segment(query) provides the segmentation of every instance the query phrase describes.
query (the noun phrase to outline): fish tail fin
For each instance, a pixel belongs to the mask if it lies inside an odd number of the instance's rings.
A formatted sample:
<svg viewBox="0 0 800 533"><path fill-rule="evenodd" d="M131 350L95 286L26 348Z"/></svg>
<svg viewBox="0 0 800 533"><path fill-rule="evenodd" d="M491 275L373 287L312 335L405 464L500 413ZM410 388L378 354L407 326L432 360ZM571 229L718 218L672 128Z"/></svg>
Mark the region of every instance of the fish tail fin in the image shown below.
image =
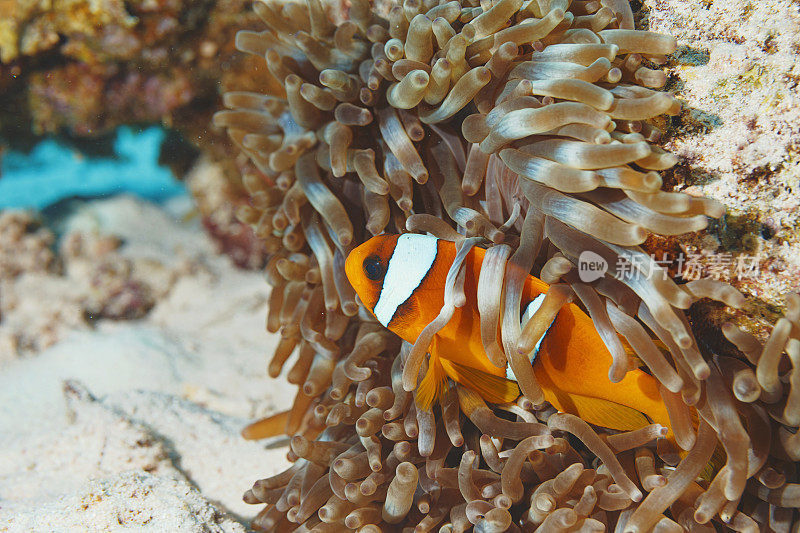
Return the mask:
<svg viewBox="0 0 800 533"><path fill-rule="evenodd" d="M253 422L242 429L241 433L244 438L248 440L257 440L285 434L287 423L290 417L291 410L286 410Z"/></svg>
<svg viewBox="0 0 800 533"><path fill-rule="evenodd" d="M442 358L441 363L446 373L455 381L477 392L485 400L491 403L501 404L513 402L520 394L519 386L514 381L448 360Z"/></svg>
<svg viewBox="0 0 800 533"><path fill-rule="evenodd" d="M418 407L423 410L429 410L436 399L438 399L445 390L447 386L446 375L441 363L441 359L433 352L429 359L429 364L428 369L418 386L416 392L416 403Z"/></svg>

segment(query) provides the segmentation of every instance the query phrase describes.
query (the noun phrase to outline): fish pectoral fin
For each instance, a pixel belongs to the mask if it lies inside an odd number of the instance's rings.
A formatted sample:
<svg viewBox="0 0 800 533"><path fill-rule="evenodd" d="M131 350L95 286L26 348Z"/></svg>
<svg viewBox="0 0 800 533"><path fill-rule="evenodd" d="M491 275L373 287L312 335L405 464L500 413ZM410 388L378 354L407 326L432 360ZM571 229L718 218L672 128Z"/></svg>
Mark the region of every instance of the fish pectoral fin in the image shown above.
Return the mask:
<svg viewBox="0 0 800 533"><path fill-rule="evenodd" d="M591 424L607 428L623 431L631 431L649 425L651 422L645 414L633 408L608 400L569 393L559 392L555 398L546 398L560 411L575 414Z"/></svg>
<svg viewBox="0 0 800 533"><path fill-rule="evenodd" d="M433 404L444 392L447 387L446 374L442 366L440 359L433 349L429 360L429 364L427 372L417 387L415 399L418 408L425 410L429 410Z"/></svg>
<svg viewBox="0 0 800 533"><path fill-rule="evenodd" d="M440 359L446 373L455 381L479 393L486 402L500 404L513 402L519 396L520 392L517 382L445 359Z"/></svg>

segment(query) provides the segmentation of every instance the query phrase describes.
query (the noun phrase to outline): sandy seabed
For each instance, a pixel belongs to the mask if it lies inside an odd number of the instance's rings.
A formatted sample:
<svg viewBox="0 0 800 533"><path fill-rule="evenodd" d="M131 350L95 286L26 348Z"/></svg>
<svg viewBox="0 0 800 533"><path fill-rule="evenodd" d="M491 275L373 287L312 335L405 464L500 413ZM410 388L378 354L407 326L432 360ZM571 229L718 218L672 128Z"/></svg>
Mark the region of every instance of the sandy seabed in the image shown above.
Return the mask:
<svg viewBox="0 0 800 533"><path fill-rule="evenodd" d="M285 442L247 442L238 433L249 420L286 408L294 396L294 386L265 377L265 358L273 349L273 340L263 329L268 287L260 274L236 269L226 257L220 257L195 220L186 222L192 206L183 198L161 207L126 197L79 203L51 224L62 234L58 269L38 273L24 272L3 281L4 315L0 352L0 531L104 531L130 528L137 531L243 531L255 509L243 503L240 495L256 479L285 468ZM106 318L126 295L109 297L106 278L96 279L113 267L123 287L144 287L150 301L144 317L130 320ZM93 253L70 254L63 242L93 243ZM47 348L25 344L26 337L50 334ZM87 310L97 314L85 321Z"/></svg>

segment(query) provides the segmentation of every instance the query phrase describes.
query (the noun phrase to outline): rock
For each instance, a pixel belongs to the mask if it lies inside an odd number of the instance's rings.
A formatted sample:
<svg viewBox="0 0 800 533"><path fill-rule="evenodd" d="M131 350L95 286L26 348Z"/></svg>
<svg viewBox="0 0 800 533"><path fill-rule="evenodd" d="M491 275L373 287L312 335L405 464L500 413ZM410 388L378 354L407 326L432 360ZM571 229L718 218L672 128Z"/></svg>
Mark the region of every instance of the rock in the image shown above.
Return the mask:
<svg viewBox="0 0 800 533"><path fill-rule="evenodd" d="M64 425L57 434L47 432L4 434L0 456L0 501L17 505L34 506L80 489L91 479L107 477L131 470L136 470L162 476L183 477L169 458L169 450L164 443L146 428L117 413L97 400L83 385L75 381L64 383L63 390L69 424Z"/></svg>
<svg viewBox="0 0 800 533"><path fill-rule="evenodd" d="M0 103L0 136L15 144L32 142L37 135L64 132L78 138L99 138L123 124L162 123L179 131L188 142L219 154L227 151L223 135L209 128L210 116L219 106L219 83L255 87L272 79L265 71L255 74L257 61L235 51L233 38L238 30L255 26L256 16L246 0L195 1L185 0L152 1L148 0L67 0L51 3L34 0L12 0L3 2L3 16L0 20L0 91L4 96ZM166 154L169 164L182 166L187 155L170 149Z"/></svg>
<svg viewBox="0 0 800 533"><path fill-rule="evenodd" d="M679 165L665 174L665 184L679 190L712 197L726 205L727 213L719 222L713 221L707 233L681 237L679 245L685 250L705 254L707 268L715 261L733 261L718 277L742 291L753 302L747 312L713 319L716 323L731 319L762 336L783 303L783 294L797 290L800 277L800 168L798 154L800 150L800 95L796 89L800 66L796 45L800 38L800 16L796 3L789 0L688 2L683 0L645 0L638 16L640 24L652 31L676 35L679 49L667 62L669 78L666 88L675 92L684 105L682 114L665 125L664 146L681 157ZM754 278L739 277L733 267L739 255L750 256L758 267Z"/></svg>
<svg viewBox="0 0 800 533"><path fill-rule="evenodd" d="M267 477L278 473L287 467L286 450L287 439L279 439L266 448L263 443L243 440L240 431L248 419L230 417L204 408L192 402L161 393L136 391L118 393L107 396L103 401L105 405L119 412L135 423L140 424L169 444L172 455L178 458L176 462L181 472L210 500L222 504L224 508L240 516L250 516L256 508L242 502L242 494L255 480L253 476Z"/></svg>
<svg viewBox="0 0 800 533"><path fill-rule="evenodd" d="M77 492L48 501L41 502L36 508L21 510L5 507L0 512L0 526L11 532L106 531L133 530L143 532L184 532L245 533L245 527L222 513L186 481L151 474L144 472L129 471L89 482Z"/></svg>

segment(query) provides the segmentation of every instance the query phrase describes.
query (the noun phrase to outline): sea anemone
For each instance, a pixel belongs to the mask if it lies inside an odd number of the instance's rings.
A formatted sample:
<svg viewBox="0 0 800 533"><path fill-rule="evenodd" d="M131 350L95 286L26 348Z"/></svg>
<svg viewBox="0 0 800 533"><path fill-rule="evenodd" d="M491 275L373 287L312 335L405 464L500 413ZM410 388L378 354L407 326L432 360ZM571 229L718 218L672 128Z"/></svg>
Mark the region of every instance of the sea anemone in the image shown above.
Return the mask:
<svg viewBox="0 0 800 533"><path fill-rule="evenodd" d="M701 230L724 210L716 201L661 190L659 171L674 166L678 158L658 147L660 115L677 115L681 103L660 89L667 79L660 66L677 47L672 37L634 29L634 15L627 0L521 0L379 3L355 0L348 7L307 2L257 1L254 7L268 29L237 34L237 48L262 57L285 94L227 93L215 119L256 167L242 177L251 202L238 208L238 218L252 226L272 254L265 271L272 287L266 329L281 336L267 371L276 378L293 352L298 354L285 379L301 387L289 411L251 424L243 433L250 438L290 434L292 468L256 482L244 500L265 506L252 523L255 529L270 531L410 530L473 531L712 531L711 520L737 531L787 530L800 500L800 485L793 484L800 447L796 431L800 418L800 297L793 295L766 344L729 323L722 331L735 348L725 357L697 344L684 311L704 297L738 309L746 303L740 292L720 282L701 280L679 285L640 246L649 234L676 235ZM478 287L481 329L502 334L483 336L487 356L498 365L510 364L523 391L516 404L492 405L465 387L453 386L431 411L418 408L414 400L416 381L426 366L426 334L413 346L401 341L361 308L344 272L344 260L355 246L380 232L426 232L457 243L460 258L474 245L488 248ZM608 379L615 381L641 365L659 380L679 450L670 445L660 424L618 434L548 406L526 355L548 328L554 313L567 300L583 306L613 357ZM519 318L523 282L531 272L551 284L545 304L522 329ZM442 325L464 289L458 259L449 273L444 308L431 328ZM583 282L576 266L587 251L606 262L609 275ZM623 337L636 353L635 359L623 347Z"/></svg>

